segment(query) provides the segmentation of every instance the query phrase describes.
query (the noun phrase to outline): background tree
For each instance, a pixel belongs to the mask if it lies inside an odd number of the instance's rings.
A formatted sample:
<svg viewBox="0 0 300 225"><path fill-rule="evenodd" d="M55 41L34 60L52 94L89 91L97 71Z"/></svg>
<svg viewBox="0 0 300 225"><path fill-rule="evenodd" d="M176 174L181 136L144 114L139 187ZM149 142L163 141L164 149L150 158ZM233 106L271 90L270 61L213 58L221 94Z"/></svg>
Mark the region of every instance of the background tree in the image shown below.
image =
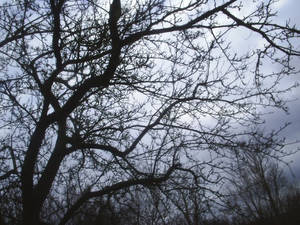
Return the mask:
<svg viewBox="0 0 300 225"><path fill-rule="evenodd" d="M178 171L189 174L198 171L198 176L206 177L213 171L212 184L218 179L222 161L230 146L234 146L252 125L260 122L260 106L286 109L280 95L289 89L280 89L279 84L283 77L298 72L289 64L300 52L293 45L299 38L300 31L290 23L276 24L271 21L276 15L273 0L260 2L231 0L225 1L177 1L159 0L113 1L111 5L109 1L86 0L10 1L1 2L0 15L0 51L1 175L1 196L9 196L10 191L21 190L21 200L14 202L19 206L11 210L22 224L37 224L43 221L65 225L88 202L137 185L148 186L158 186L171 179L175 179ZM256 34L259 38L260 45L253 44L244 49L236 49L230 41L244 32ZM273 65L267 70L263 70L261 65ZM20 188L13 187L12 183L20 183ZM22 217L18 216L17 209L22 210ZM121 13L116 5L121 5ZM75 188L68 191L70 185Z"/></svg>
<svg viewBox="0 0 300 225"><path fill-rule="evenodd" d="M277 134L273 133L268 136L263 136L261 132L258 132L235 148L233 159L229 161L229 177L228 190L225 202L227 202L228 211L233 216L234 220L243 223L249 223L257 221L267 224L276 224L293 223L289 220L282 220L285 212L286 199L290 182L284 173L284 166L288 166L283 162L283 157L287 155L287 151L282 151L284 146L282 139L276 139Z"/></svg>

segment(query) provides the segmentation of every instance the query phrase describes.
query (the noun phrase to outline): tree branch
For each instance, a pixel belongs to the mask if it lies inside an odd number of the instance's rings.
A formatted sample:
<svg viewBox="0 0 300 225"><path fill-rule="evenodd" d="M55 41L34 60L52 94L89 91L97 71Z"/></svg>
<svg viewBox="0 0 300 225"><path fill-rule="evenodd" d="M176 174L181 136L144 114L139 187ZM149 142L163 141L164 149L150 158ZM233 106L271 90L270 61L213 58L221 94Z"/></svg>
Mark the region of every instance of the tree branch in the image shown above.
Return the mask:
<svg viewBox="0 0 300 225"><path fill-rule="evenodd" d="M98 197L115 192L119 190L133 186L140 185L146 185L144 186L152 185L156 185L164 182L167 180L177 167L177 165L173 165L175 166L170 167L163 176L156 177L152 177L152 176L146 178L140 179L132 179L125 181L120 182L110 186L108 186L99 191L92 192L88 192L86 193L77 200L74 204L66 213L60 222L59 225L65 225L68 221L81 206L88 200L95 197Z"/></svg>

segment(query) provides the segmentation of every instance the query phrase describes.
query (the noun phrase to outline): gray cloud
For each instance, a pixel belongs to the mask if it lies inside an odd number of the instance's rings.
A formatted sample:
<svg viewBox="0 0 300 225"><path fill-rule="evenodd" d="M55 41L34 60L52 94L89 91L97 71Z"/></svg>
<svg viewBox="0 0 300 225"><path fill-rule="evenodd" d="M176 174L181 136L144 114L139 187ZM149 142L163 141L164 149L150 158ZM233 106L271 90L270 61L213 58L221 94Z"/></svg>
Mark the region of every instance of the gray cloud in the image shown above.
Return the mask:
<svg viewBox="0 0 300 225"><path fill-rule="evenodd" d="M267 130L277 129L284 125L286 122L292 123L285 129L284 129L281 135L286 138L287 142L293 142L300 141L300 88L298 87L283 96L284 99L295 99L291 102L288 102L287 105L289 109L289 113L287 114L282 111L276 110L271 114L265 116L266 122L265 126ZM296 0L286 0L281 2L283 3L279 9L278 18L274 22L284 25L287 20L290 19L290 24L295 25L299 30L300 26L300 16L299 12L300 6L300 1ZM291 166L297 180L300 180L300 151L293 156L287 158L288 161L292 161ZM295 82L300 83L300 73L287 78L282 82L281 86L285 87ZM287 150L295 150L300 147L300 143L294 143L296 144L286 146ZM299 57L293 61L293 65L300 70ZM300 44L296 43L296 47L300 49Z"/></svg>

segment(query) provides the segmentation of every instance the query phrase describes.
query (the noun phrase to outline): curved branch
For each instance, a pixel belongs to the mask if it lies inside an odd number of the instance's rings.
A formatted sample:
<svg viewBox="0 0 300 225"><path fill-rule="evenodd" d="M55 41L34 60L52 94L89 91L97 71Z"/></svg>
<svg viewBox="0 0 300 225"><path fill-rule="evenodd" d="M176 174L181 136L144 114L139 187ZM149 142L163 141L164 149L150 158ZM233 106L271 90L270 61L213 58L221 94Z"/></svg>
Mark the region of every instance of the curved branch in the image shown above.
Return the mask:
<svg viewBox="0 0 300 225"><path fill-rule="evenodd" d="M173 165L175 166L170 167L163 176L154 177L152 176L140 179L132 179L125 181L120 182L106 187L101 190L93 192L88 192L82 195L66 213L60 222L59 225L65 225L75 212L87 201L92 198L98 197L126 188L133 186L139 185L143 185L147 186L152 185L157 185L164 182L169 179L170 175L177 169L177 165Z"/></svg>
<svg viewBox="0 0 300 225"><path fill-rule="evenodd" d="M139 40L145 36L155 35L160 34L186 30L191 28L198 23L223 10L227 7L236 2L236 0L232 0L228 2L215 8L204 13L198 17L182 25L174 26L166 28L157 29L151 30L147 29L144 31L139 32L132 35L126 38L122 41L122 46L131 44Z"/></svg>
<svg viewBox="0 0 300 225"><path fill-rule="evenodd" d="M255 32L260 34L271 46L283 52L288 55L291 55L300 56L300 53L291 49L286 48L282 46L278 45L273 41L270 38L265 32L259 29L254 27L250 24L246 23L240 19L231 14L229 11L224 8L222 10L223 13L233 20L239 25L243 26Z"/></svg>
<svg viewBox="0 0 300 225"><path fill-rule="evenodd" d="M68 149L69 150L65 153L68 154L69 154L79 149L95 149L102 150L108 152L110 152L112 155L120 157L124 157L125 156L124 152L122 152L118 149L110 145L105 145L93 143L85 143L79 142L73 143L75 142L71 139L69 139L69 141L72 145L72 148Z"/></svg>

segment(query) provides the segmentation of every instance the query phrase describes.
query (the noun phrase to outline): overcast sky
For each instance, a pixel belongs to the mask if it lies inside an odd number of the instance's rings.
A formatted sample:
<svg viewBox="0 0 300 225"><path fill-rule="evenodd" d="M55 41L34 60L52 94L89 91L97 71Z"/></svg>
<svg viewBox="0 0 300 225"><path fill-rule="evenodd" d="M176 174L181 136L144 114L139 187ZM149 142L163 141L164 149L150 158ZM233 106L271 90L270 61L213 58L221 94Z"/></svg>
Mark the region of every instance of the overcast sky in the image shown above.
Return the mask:
<svg viewBox="0 0 300 225"><path fill-rule="evenodd" d="M282 134L284 136L287 138L287 142L291 142L300 141L300 86L291 92L286 96L295 101L288 103L289 111L289 115L281 111L277 111L270 115L266 119L267 127L272 129L277 128L281 126L286 122L290 122L292 124L286 128ZM284 25L285 21L290 18L292 24L296 24L297 28L300 29L300 12L299 14L300 6L300 0L282 0L277 4L279 12L278 22ZM300 180L300 151L293 158L288 160L294 160L291 164L297 178ZM300 74L287 78L285 82L289 83L296 82L300 83ZM287 147L291 149L296 149L300 147L300 143L296 144L290 145ZM300 68L300 62L299 58L294 61L294 66ZM300 42L297 47L300 48Z"/></svg>

